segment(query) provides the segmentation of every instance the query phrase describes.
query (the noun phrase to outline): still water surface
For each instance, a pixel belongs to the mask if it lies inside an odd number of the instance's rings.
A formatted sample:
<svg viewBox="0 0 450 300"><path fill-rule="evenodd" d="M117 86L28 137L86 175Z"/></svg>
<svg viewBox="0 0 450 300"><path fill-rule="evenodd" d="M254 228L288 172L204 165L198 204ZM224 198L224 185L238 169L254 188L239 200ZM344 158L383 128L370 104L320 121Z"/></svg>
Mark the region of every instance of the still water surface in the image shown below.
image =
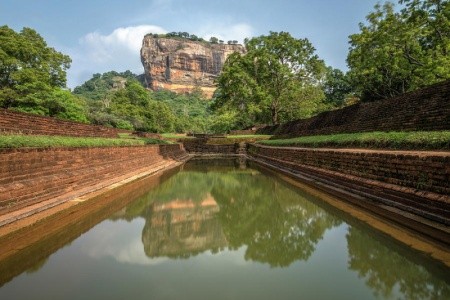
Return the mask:
<svg viewBox="0 0 450 300"><path fill-rule="evenodd" d="M276 175L256 167L246 167L230 161L190 161L180 171L165 178L156 188L151 189L122 209L115 212L83 234L40 261L33 262L33 266L0 284L0 299L318 299L450 299L449 270L378 233L302 190L287 183ZM33 261L33 256L20 258Z"/></svg>

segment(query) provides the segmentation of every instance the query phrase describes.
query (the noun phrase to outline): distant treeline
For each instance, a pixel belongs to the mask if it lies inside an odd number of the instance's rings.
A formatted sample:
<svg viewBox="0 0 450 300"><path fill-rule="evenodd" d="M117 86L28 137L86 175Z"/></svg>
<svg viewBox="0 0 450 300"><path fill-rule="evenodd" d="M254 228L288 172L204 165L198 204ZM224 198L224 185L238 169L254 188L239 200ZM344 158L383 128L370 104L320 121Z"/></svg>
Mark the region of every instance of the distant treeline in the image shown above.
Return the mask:
<svg viewBox="0 0 450 300"><path fill-rule="evenodd" d="M190 34L187 32L168 32L170 33L163 34L149 33L145 35L147 36L151 36L155 38L180 38L187 39L192 41L207 42L214 44L224 44L225 42L213 36L207 41L204 39L194 34ZM238 40L230 40L226 43L230 45L234 45L238 44Z"/></svg>

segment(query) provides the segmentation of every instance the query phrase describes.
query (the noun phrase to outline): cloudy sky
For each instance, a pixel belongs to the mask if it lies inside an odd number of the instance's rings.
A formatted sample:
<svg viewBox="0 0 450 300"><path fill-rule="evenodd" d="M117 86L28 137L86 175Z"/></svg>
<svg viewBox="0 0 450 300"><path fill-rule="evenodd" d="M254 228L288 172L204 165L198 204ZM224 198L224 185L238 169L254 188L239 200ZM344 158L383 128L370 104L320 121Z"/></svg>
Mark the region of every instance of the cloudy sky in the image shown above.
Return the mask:
<svg viewBox="0 0 450 300"><path fill-rule="evenodd" d="M130 70L138 74L143 72L139 54L143 36L148 32L159 33L184 31L209 39L212 35L224 40L237 40L242 42L244 38L268 34L271 31L286 31L297 38L308 38L317 50L317 54L329 65L346 71L346 57L348 49L348 35L359 32L358 23L365 21L365 17L379 0L193 0L0 0L0 25L7 25L18 32L24 27L31 27L44 37L48 44L72 58L72 64L68 72L68 86L72 88L91 78L92 74L113 70L118 71Z"/></svg>

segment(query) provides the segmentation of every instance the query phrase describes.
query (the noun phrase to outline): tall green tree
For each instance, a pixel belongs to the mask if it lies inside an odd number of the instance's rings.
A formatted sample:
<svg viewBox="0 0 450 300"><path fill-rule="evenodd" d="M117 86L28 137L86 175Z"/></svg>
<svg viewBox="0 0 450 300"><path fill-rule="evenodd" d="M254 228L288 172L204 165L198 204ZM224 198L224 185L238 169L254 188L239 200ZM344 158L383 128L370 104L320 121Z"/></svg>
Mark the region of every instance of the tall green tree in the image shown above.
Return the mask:
<svg viewBox="0 0 450 300"><path fill-rule="evenodd" d="M255 122L259 122L276 124L293 119L310 116L315 109L316 104L325 98L318 83L325 72L325 65L318 57L312 44L306 39L297 39L285 32L272 32L268 35L244 40L247 51L244 55L236 53L229 56L218 79L218 88L214 109L236 110L241 117L241 123L251 124Z"/></svg>
<svg viewBox="0 0 450 300"><path fill-rule="evenodd" d="M66 87L66 71L70 66L71 60L69 56L63 54L48 46L43 38L34 30L30 28L24 28L18 33L6 26L0 26L0 106L4 108L14 108L19 110L32 112L47 115L50 113L46 103L52 103L47 101L51 96L55 89L60 89Z"/></svg>
<svg viewBox="0 0 450 300"><path fill-rule="evenodd" d="M345 105L348 98L352 97L353 89L349 76L340 70L328 66L325 77L322 84L323 90L325 94L325 101L326 105L330 108L339 108Z"/></svg>
<svg viewBox="0 0 450 300"><path fill-rule="evenodd" d="M160 132L172 132L175 125L175 117L169 107L164 103L156 101L152 99L149 92L136 80L130 80L126 82L125 88L121 88L112 93L111 98L111 104L108 110L109 113L118 118L116 122L115 126L127 129L132 129L141 131Z"/></svg>
<svg viewBox="0 0 450 300"><path fill-rule="evenodd" d="M363 101L370 101L394 96L450 78L450 0L401 0L398 2L404 6L398 13L393 4L388 2L383 5L377 4L374 11L367 16L367 24L360 23L360 33L350 35L350 49L347 60L350 69L349 73L355 86Z"/></svg>

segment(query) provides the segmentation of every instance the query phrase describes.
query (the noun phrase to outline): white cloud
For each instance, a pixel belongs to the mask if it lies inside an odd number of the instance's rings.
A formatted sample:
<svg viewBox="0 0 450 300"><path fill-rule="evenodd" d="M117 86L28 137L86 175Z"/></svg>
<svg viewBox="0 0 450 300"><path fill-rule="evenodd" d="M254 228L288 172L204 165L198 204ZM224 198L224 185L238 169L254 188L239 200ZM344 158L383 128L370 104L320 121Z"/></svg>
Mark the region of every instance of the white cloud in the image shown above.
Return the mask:
<svg viewBox="0 0 450 300"><path fill-rule="evenodd" d="M158 26L148 25L139 25L141 26L127 27L123 28L123 27L118 28L108 35L103 35L97 32L93 32L89 33L80 39L80 44L85 46L91 59L96 63L103 63L109 61L123 59L123 57L118 57L114 54L128 52L131 54L138 54L141 46L144 35L148 33L164 33L167 31Z"/></svg>
<svg viewBox="0 0 450 300"><path fill-rule="evenodd" d="M145 220L139 218L129 222L121 220L113 222L108 220L101 223L94 228L89 234L84 237L85 241L82 251L92 258L98 259L102 259L106 257L112 257L118 262L123 264L142 265L157 265L170 260L165 257L151 258L147 257L144 251L144 246L141 239L141 235L142 229L145 225Z"/></svg>
<svg viewBox="0 0 450 300"><path fill-rule="evenodd" d="M118 72L128 70L138 74L143 72L143 68L140 59L140 50L144 35L148 33L166 33L167 31L159 26L151 25L140 25L138 26L117 28L110 33L106 35L97 32L91 32L79 39L79 47L68 52L72 59L72 66L68 73L68 86L72 88L82 83L90 78L94 73L101 73L113 70Z"/></svg>
<svg viewBox="0 0 450 300"><path fill-rule="evenodd" d="M67 51L72 59L72 65L68 72L68 85L71 89L91 78L93 73L102 73L113 70L120 72L129 70L137 74L143 73L143 68L140 58L140 50L143 38L148 33L165 33L168 31L160 26L150 25L138 25L140 26L122 27L117 28L108 34L103 34L97 31L91 32L79 39L79 46L75 49L71 49ZM245 23L230 24L230 22L208 22L199 26L198 30L191 30L191 33L195 34L208 40L212 35L226 42L229 40L238 40L241 44L245 37L253 37L253 28L249 25ZM161 5L170 3L170 1L165 0L161 0Z"/></svg>

